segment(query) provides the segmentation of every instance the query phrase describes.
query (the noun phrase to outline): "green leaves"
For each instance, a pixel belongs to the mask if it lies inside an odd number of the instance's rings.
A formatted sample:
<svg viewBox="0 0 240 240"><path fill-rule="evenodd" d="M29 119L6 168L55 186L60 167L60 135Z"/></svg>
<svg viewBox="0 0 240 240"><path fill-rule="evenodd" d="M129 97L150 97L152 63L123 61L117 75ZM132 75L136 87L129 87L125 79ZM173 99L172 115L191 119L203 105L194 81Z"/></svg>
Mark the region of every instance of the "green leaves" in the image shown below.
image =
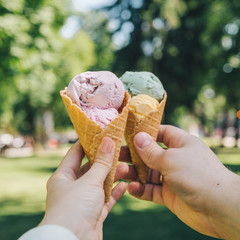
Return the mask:
<svg viewBox="0 0 240 240"><path fill-rule="evenodd" d="M217 105L216 110L221 111L227 106L229 108L234 107L239 109L240 96L239 92L240 86L240 56L239 52L240 42L240 21L239 15L240 7L238 1L211 1L183 0L179 1L173 0L145 0L140 8L136 9L132 8L130 1L117 1L109 10L110 19L118 19L120 26L124 25L125 19L119 17L115 17L112 13L118 9L119 15L124 11L130 11L130 19L127 19L134 25L134 29L130 34L130 41L120 49L117 49L115 56L114 71L121 75L127 70L144 71L150 71L157 75L161 80L168 94L168 99L165 113L165 118L168 123L175 123L178 110L184 106L184 111L193 114L198 118L208 121L213 121L214 117L216 118L216 111L214 116L204 109L210 100L213 102L212 107ZM215 96L211 99L206 100L200 103L199 96L202 96L202 89L210 84L215 92ZM222 94L227 100L227 104L222 104L221 98ZM200 107L202 111L196 111L196 106ZM116 31L121 31L121 26ZM136 21L136 15L138 15L138 21Z"/></svg>
<svg viewBox="0 0 240 240"><path fill-rule="evenodd" d="M69 1L46 0L38 1L30 1L26 0L16 1L11 1L1 0L0 5L0 88L1 92L0 97L1 102L0 107L1 118L0 127L4 129L11 129L11 131L19 131L25 133L34 133L36 119L42 116L42 113L48 109L55 115L61 114L62 119L66 119L67 115L62 104L61 108L55 107L61 100L59 96L59 91L63 89L67 85L74 75L87 70L88 68L96 63L95 52L95 46L93 41L85 31L81 31L72 38L67 40L60 35L60 29L64 24L65 20L69 13L64 4Z"/></svg>

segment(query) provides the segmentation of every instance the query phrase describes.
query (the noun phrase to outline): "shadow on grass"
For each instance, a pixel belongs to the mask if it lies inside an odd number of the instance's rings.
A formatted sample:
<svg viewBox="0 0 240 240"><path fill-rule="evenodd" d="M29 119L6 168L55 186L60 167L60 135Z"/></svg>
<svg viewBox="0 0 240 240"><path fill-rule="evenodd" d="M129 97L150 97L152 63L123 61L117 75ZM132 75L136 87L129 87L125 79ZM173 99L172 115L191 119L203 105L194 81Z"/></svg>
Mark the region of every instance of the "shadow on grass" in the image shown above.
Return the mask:
<svg viewBox="0 0 240 240"><path fill-rule="evenodd" d="M216 238L211 238L198 233L185 225L165 207L154 205L154 208L147 208L137 209L136 203L133 198L123 197L109 215L104 224L104 240L118 240L123 239L128 240L162 239L181 240L210 240ZM14 214L0 216L0 240L8 240L17 239L25 232L39 224L43 216L43 213L34 212L27 214ZM1 201L1 208L9 204L20 204L22 203L15 200L15 202L5 199L5 201Z"/></svg>
<svg viewBox="0 0 240 240"><path fill-rule="evenodd" d="M129 240L163 239L180 240L211 240L215 239L201 234L193 230L180 221L179 219L166 208L161 206L157 206L153 209L147 209L139 211L129 209L128 204L129 202L127 198L123 198L117 203L122 206L123 212L116 213L113 211L110 213L104 224L104 240L118 240L122 239Z"/></svg>
<svg viewBox="0 0 240 240"><path fill-rule="evenodd" d="M0 216L0 239L3 240L9 240L18 239L23 233L39 224L43 216L43 213L35 213L37 214L27 215L16 215Z"/></svg>
<svg viewBox="0 0 240 240"><path fill-rule="evenodd" d="M104 226L104 240L112 240L110 239L118 240L122 239L129 240L163 239L180 240L212 240L216 238L207 237L195 231L188 227L166 209L165 210L161 209L162 210L150 210L138 212L129 210L125 211L123 214L119 215L112 213L109 216L106 220Z"/></svg>
<svg viewBox="0 0 240 240"><path fill-rule="evenodd" d="M179 220L165 208L159 207L159 210L147 210L139 212L130 210L127 210L120 214L110 213L104 224L104 240L118 240L122 239L129 240L162 239L181 240L212 240L216 238L211 238L198 233L188 227ZM0 240L7 240L18 239L23 233L39 224L43 216L43 213L36 213L38 214L26 215L13 215L2 217L0 217Z"/></svg>
<svg viewBox="0 0 240 240"><path fill-rule="evenodd" d="M236 173L240 172L240 164L237 165L233 164L235 165L231 164L224 164L225 168L226 167L233 172Z"/></svg>

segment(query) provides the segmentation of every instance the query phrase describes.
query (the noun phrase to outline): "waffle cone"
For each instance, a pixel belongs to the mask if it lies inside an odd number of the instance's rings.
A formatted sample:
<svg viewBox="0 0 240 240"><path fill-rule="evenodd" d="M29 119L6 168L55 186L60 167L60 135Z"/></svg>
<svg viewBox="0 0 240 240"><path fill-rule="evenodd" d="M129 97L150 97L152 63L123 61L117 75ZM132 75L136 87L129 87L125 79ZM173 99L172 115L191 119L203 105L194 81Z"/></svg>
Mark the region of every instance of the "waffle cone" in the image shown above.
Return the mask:
<svg viewBox="0 0 240 240"><path fill-rule="evenodd" d="M129 111L126 128L125 129L125 138L130 151L131 156L133 164L135 165L140 181L145 185L148 179L148 168L145 164L141 159L134 146L133 141L134 136L139 132L145 132L147 133L156 141L159 129L159 126L161 122L166 102L167 96L166 92L165 91L164 96L164 97L155 111L151 112L143 119L139 120L135 114L134 109L133 111L130 107Z"/></svg>
<svg viewBox="0 0 240 240"><path fill-rule="evenodd" d="M110 123L105 129L102 129L100 125L93 121L75 104L72 101L66 94L66 89L62 91L61 90L60 94L64 103L75 130L79 138L79 140L83 148L91 166L93 165L95 158L96 153L101 142L104 137L109 137L114 141L115 145L115 152L113 166L104 183L105 201L109 201L111 196L112 188L114 181L117 164L121 146L123 138L128 114L129 106L130 95L125 91L125 96L122 105L119 109L119 115L114 119Z"/></svg>

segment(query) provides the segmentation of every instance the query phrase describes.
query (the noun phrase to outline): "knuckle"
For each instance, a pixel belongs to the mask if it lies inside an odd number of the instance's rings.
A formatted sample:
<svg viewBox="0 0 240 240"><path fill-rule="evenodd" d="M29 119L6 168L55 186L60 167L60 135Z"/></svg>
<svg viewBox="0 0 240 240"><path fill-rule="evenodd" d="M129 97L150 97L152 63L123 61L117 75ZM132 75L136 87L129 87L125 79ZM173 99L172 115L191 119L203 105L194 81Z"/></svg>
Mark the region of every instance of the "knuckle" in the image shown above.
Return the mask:
<svg viewBox="0 0 240 240"><path fill-rule="evenodd" d="M159 151L157 147L155 146L153 147L149 147L145 153L144 155L145 161L146 163L150 163L156 160L159 156Z"/></svg>
<svg viewBox="0 0 240 240"><path fill-rule="evenodd" d="M46 184L46 188L48 191L50 187L52 182L53 176L52 176L47 180Z"/></svg>
<svg viewBox="0 0 240 240"><path fill-rule="evenodd" d="M50 189L54 182L60 178L59 174L57 171L47 180L46 185L47 192L49 189Z"/></svg>
<svg viewBox="0 0 240 240"><path fill-rule="evenodd" d="M95 163L99 164L107 168L111 168L112 166L110 159L109 159L106 157L102 156L98 156L95 161Z"/></svg>

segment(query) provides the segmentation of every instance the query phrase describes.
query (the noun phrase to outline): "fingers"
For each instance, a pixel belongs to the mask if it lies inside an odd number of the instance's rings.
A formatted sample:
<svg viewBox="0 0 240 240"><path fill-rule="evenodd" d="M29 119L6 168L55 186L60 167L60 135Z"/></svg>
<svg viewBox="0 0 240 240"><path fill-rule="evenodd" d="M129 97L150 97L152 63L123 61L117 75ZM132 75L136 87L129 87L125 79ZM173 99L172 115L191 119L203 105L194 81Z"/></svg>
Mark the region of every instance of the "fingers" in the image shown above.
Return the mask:
<svg viewBox="0 0 240 240"><path fill-rule="evenodd" d="M84 151L79 141L77 141L69 150L64 158L60 164L58 168L58 172L71 172L73 171L76 175L79 169L83 158L85 154L84 155Z"/></svg>
<svg viewBox="0 0 240 240"><path fill-rule="evenodd" d="M94 163L90 169L84 176L87 176L89 180L95 183L99 183L103 185L105 179L112 167L115 150L115 145L113 141L109 138L108 137L104 137L99 147L95 158L95 162Z"/></svg>
<svg viewBox="0 0 240 240"><path fill-rule="evenodd" d="M183 146L188 143L190 137L192 136L188 134L188 133L181 129L173 126L167 125L160 125L158 134L157 139L158 142L162 142L167 146L170 148L179 148Z"/></svg>
<svg viewBox="0 0 240 240"><path fill-rule="evenodd" d="M142 194L143 196L144 190L144 186L139 182L132 182L128 184L128 191L129 193L137 198L141 198Z"/></svg>
<svg viewBox="0 0 240 240"><path fill-rule="evenodd" d="M152 138L151 136L146 133L142 132L139 133L134 136L134 144L137 151L141 158L147 166L151 168L159 171L163 173L164 164L166 161L166 156L167 150L162 149Z"/></svg>
<svg viewBox="0 0 240 240"><path fill-rule="evenodd" d="M165 205L163 201L162 194L162 187L161 185L147 184L144 187L141 183L137 182L133 182L128 185L128 192L132 195L142 200L152 201L156 203L161 205Z"/></svg>
<svg viewBox="0 0 240 240"><path fill-rule="evenodd" d="M150 178L149 182L151 182L153 184L160 184L160 180L161 176L160 172L155 170L150 169L150 174L149 178Z"/></svg>
<svg viewBox="0 0 240 240"><path fill-rule="evenodd" d="M127 189L127 184L125 182L121 182L119 183L113 188L110 201L106 203L106 206L108 210L109 213L113 207L119 199L123 196Z"/></svg>
<svg viewBox="0 0 240 240"><path fill-rule="evenodd" d="M129 181L137 181L138 179L138 177L134 166L130 165L128 165L125 163L120 163L117 167L115 178L115 181L117 181L121 179Z"/></svg>
<svg viewBox="0 0 240 240"><path fill-rule="evenodd" d="M119 161L131 163L132 162L131 159L129 150L128 146L122 146L120 151L119 160Z"/></svg>

